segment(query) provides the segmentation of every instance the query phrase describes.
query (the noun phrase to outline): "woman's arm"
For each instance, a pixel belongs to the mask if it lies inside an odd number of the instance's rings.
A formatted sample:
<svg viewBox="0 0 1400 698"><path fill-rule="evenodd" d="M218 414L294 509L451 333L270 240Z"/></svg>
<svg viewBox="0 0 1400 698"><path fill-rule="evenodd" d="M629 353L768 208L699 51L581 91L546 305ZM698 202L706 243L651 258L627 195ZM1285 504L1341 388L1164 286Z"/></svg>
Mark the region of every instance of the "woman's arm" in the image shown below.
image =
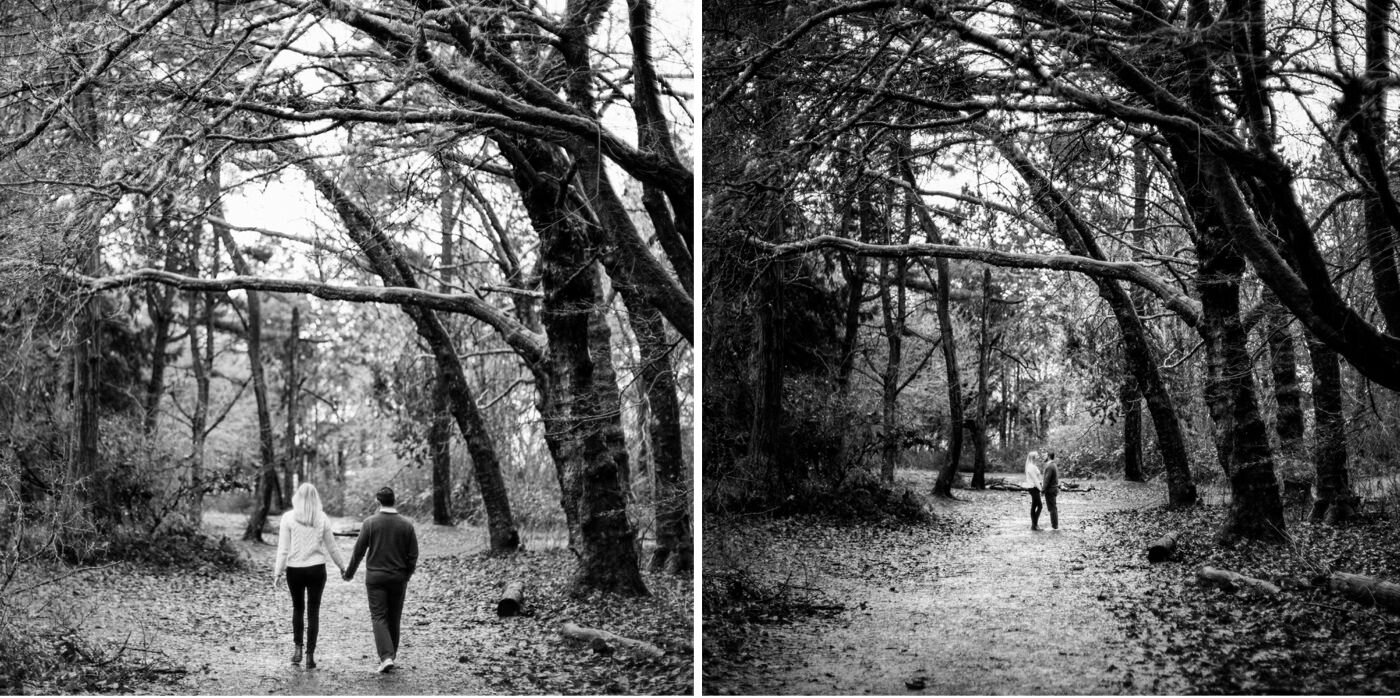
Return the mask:
<svg viewBox="0 0 1400 698"><path fill-rule="evenodd" d="M282 515L279 526L278 545L274 568L274 581L284 573L290 550L291 530L290 532L291 514L289 512Z"/></svg>
<svg viewBox="0 0 1400 698"><path fill-rule="evenodd" d="M346 566L331 529L330 518L323 515L322 541L325 548L334 562L343 574Z"/></svg>

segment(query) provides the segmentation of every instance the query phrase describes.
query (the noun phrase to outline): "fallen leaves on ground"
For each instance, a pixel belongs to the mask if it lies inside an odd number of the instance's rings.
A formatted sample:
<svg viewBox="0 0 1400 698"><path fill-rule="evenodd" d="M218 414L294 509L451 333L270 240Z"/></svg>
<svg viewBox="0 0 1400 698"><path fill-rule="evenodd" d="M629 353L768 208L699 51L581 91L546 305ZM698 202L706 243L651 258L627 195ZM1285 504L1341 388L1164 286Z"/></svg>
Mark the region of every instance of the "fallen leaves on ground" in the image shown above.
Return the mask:
<svg viewBox="0 0 1400 698"><path fill-rule="evenodd" d="M1225 547L1214 542L1226 515L1223 506L1200 506L1187 510L1151 509L1110 514L1102 520L1101 565L1108 569L1136 569L1135 584L1117 587L1101 596L1141 647L1146 662L1186 676L1192 693L1400 693L1400 670L1394 662L1395 647L1400 646L1400 615L1365 607L1307 583L1322 567L1400 581L1400 535L1393 520L1372 517L1338 527L1302 521L1294 514L1288 522L1292 542L1278 546L1246 541ZM1195 572L1205 564L1281 584L1285 591L1273 597L1197 585ZM1148 564L1144 551L1154 538L1172 529L1180 532L1177 554L1168 563Z"/></svg>

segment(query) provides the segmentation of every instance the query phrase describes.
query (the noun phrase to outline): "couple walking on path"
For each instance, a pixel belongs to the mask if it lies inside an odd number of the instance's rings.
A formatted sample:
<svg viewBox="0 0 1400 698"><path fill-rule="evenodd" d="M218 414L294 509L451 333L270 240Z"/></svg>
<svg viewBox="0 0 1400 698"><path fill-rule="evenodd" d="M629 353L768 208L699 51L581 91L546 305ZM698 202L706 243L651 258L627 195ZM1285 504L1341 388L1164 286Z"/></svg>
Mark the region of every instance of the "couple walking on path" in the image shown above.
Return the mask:
<svg viewBox="0 0 1400 698"><path fill-rule="evenodd" d="M1025 465L1025 481L1023 486L1031 493L1031 530L1041 530L1037 524L1042 509L1041 497L1042 491L1045 499L1045 506L1049 511L1053 530L1058 528L1058 512L1056 500L1059 486L1059 476L1053 453L1049 453L1045 458L1043 468L1040 463L1041 457L1037 451L1031 451L1027 457Z"/></svg>
<svg viewBox="0 0 1400 698"><path fill-rule="evenodd" d="M326 558L333 560L345 581L351 581L361 560L365 560L365 581L374 639L379 660L377 672L393 671L400 638L400 626L407 585L416 568L418 546L413 524L394 509L395 493L388 487L380 489L375 496L380 509L362 523L349 564L344 563L331 531L329 518L323 511L319 493L311 483L303 483L292 498L293 510L282 515L274 573L274 587L280 583L284 575L292 598L294 651L291 662L299 665L303 658L303 633L305 637L305 660L307 669L316 668L315 651L318 637L320 601L327 579Z"/></svg>

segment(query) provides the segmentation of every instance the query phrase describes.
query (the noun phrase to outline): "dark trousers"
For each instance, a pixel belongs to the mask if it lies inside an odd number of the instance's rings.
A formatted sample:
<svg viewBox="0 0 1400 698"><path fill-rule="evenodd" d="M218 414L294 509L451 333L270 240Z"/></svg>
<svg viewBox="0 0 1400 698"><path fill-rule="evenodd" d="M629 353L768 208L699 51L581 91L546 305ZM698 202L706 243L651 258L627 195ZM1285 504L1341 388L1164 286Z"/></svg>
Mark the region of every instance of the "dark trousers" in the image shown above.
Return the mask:
<svg viewBox="0 0 1400 698"><path fill-rule="evenodd" d="M303 614L305 613L306 646L315 649L318 637L319 611L323 592L327 579L325 564L306 567L286 567L286 576L293 603L293 625L294 643L298 646L303 645Z"/></svg>
<svg viewBox="0 0 1400 698"><path fill-rule="evenodd" d="M1046 490L1044 494L1045 496L1045 506L1049 511L1053 530L1058 528L1058 514L1056 500L1057 494L1057 490Z"/></svg>
<svg viewBox="0 0 1400 698"><path fill-rule="evenodd" d="M399 576L366 574L366 587L376 649L380 660L396 657L400 639L400 625L408 580Z"/></svg>
<svg viewBox="0 0 1400 698"><path fill-rule="evenodd" d="M1031 497L1031 505L1030 514L1033 528L1038 527L1038 519L1042 509L1041 496L1039 488L1029 488L1029 492Z"/></svg>

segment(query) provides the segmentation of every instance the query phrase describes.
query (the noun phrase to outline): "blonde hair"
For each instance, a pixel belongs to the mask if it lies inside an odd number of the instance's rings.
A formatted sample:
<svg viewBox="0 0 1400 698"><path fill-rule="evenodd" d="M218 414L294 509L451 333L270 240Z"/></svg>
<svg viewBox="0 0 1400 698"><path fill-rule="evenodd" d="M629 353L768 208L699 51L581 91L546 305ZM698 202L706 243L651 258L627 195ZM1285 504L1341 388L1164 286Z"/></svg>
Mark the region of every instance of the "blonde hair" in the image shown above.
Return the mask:
<svg viewBox="0 0 1400 698"><path fill-rule="evenodd" d="M322 510L321 499L317 490L311 482L303 482L292 497L292 505L295 521L307 526L313 526L325 516Z"/></svg>
<svg viewBox="0 0 1400 698"><path fill-rule="evenodd" d="M1039 463L1039 453L1036 451L1030 451L1027 455L1026 462L1026 466L1035 465L1038 467Z"/></svg>

